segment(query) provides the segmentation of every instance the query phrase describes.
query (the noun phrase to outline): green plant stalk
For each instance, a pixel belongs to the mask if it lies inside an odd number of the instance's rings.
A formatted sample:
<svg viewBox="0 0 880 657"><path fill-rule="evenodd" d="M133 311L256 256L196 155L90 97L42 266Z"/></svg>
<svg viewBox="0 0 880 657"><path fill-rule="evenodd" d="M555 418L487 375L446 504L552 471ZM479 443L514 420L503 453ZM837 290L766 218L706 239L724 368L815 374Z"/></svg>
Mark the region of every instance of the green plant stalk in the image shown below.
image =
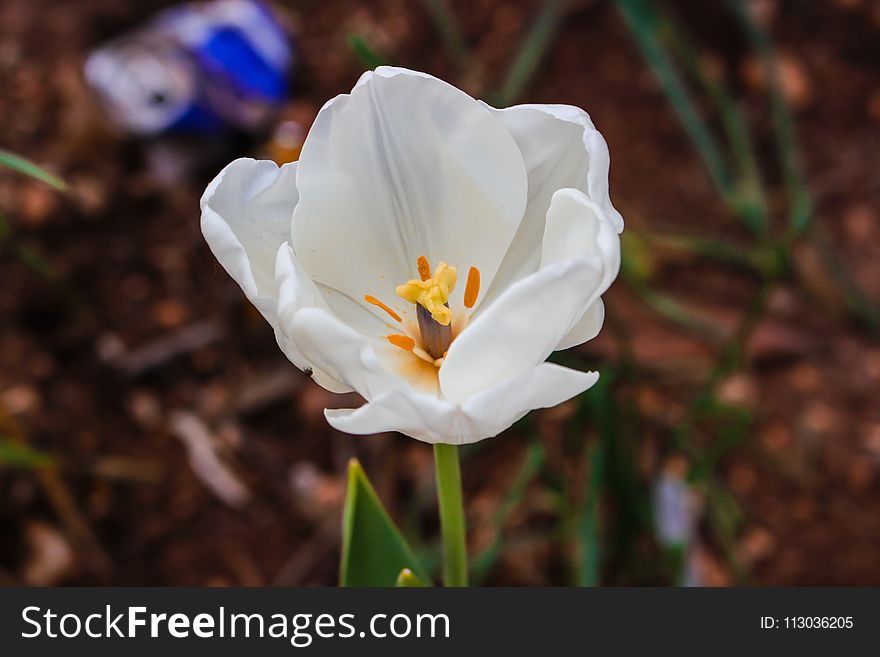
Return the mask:
<svg viewBox="0 0 880 657"><path fill-rule="evenodd" d="M776 145L781 162L784 184L789 204L790 225L787 234L789 238L793 238L805 232L811 226L812 212L812 199L803 172L791 112L783 93L774 45L770 35L759 26L751 17L744 3L737 0L727 0L727 4L761 58L770 83L770 107Z"/></svg>
<svg viewBox="0 0 880 657"><path fill-rule="evenodd" d="M656 7L647 0L616 0L616 5L629 28L638 47L701 158L713 184L725 203L732 207L738 207L738 191L734 184L723 155L707 125L699 113L673 61L659 39L660 25Z"/></svg>
<svg viewBox="0 0 880 657"><path fill-rule="evenodd" d="M545 461L545 453L539 441L535 438L529 448L522 465L509 488L507 493L498 508L488 521L494 532L494 536L489 545L474 556L472 570L472 579L475 585L479 585L487 576L501 554L502 550L502 531L509 517L524 498L528 487L538 474Z"/></svg>
<svg viewBox="0 0 880 657"><path fill-rule="evenodd" d="M734 197L733 210L753 234L762 239L769 238L768 211L766 198L754 148L745 119L724 84L715 81L699 62L699 54L689 39L670 16L662 13L659 18L659 27L668 47L685 66L691 77L697 81L717 110L730 150L731 158L737 169L737 175L734 185L739 191L739 198Z"/></svg>
<svg viewBox="0 0 880 657"><path fill-rule="evenodd" d="M472 64L472 57L459 23L447 0L422 0L422 4L429 15L444 44L444 46L457 67L463 70Z"/></svg>
<svg viewBox="0 0 880 657"><path fill-rule="evenodd" d="M566 4L565 0L547 0L535 20L531 28L524 38L518 52L513 61L499 90L491 96L492 103L500 107L505 107L515 102L529 83L550 46L553 42L563 17Z"/></svg>
<svg viewBox="0 0 880 657"><path fill-rule="evenodd" d="M577 521L580 544L580 552L577 568L577 582L578 586L593 587L600 584L602 557L599 535L601 528L599 513L599 503L604 485L604 472L606 467L607 453L606 436L604 435L588 449L590 466L587 487L587 498Z"/></svg>
<svg viewBox="0 0 880 657"><path fill-rule="evenodd" d="M438 443L434 445L435 469L443 547L443 562L444 584L449 587L467 587L468 573L466 542L466 529L464 515L458 448L456 445Z"/></svg>
<svg viewBox="0 0 880 657"><path fill-rule="evenodd" d="M869 298L859 284L851 275L834 248L824 226L818 222L811 225L811 230L808 237L814 245L833 279L841 291L845 303L852 314L857 318L869 329L875 333L880 333L880 307Z"/></svg>
<svg viewBox="0 0 880 657"><path fill-rule="evenodd" d="M364 67L371 70L389 63L385 57L378 53L364 36L356 33L350 33L347 38L347 42L350 49L355 56Z"/></svg>

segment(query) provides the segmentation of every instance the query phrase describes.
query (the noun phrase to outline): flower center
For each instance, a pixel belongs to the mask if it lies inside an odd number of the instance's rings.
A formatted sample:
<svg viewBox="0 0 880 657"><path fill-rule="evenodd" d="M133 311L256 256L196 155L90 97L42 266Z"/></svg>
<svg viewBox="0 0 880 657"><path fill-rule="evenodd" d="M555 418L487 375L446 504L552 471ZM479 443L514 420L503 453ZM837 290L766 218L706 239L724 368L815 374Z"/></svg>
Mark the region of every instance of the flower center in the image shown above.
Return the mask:
<svg viewBox="0 0 880 657"><path fill-rule="evenodd" d="M408 334L394 334L386 336L389 342L400 349L411 352L419 358L439 368L457 332L453 330L453 312L448 302L457 282L457 268L441 261L432 273L426 256L420 256L417 260L417 268L420 278L410 280L396 288L396 293L403 299L415 305L418 331L416 336L414 325ZM463 300L466 309L472 309L479 294L480 276L478 268L470 267ZM403 321L400 315L375 297L366 294L364 301L381 309L399 323Z"/></svg>
<svg viewBox="0 0 880 657"><path fill-rule="evenodd" d="M423 308L436 323L442 326L450 326L452 315L447 302L457 282L457 269L441 261L435 269L432 277L427 258L421 255L417 262L418 269L421 280L413 279L404 284L397 287L396 292L400 297Z"/></svg>
<svg viewBox="0 0 880 657"><path fill-rule="evenodd" d="M415 305L422 347L435 362L443 358L452 341L452 312L448 305L449 297L457 282L457 269L441 261L431 275L429 263L425 256L419 256L417 266L421 279L413 279L396 288L397 295Z"/></svg>

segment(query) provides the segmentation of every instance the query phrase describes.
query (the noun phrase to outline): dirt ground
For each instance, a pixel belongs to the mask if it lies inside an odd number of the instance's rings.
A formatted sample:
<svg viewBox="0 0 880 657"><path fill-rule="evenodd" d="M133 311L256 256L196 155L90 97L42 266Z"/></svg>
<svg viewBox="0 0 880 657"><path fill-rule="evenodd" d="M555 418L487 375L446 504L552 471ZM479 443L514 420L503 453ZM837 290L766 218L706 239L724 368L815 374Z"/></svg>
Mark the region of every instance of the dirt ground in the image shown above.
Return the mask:
<svg viewBox="0 0 880 657"><path fill-rule="evenodd" d="M233 156L270 154L268 136L205 143L147 144L111 133L80 78L84 56L96 45L145 19L168 2L1 0L0 22L0 147L25 155L66 179L69 193L0 171L0 210L15 230L15 242L41 255L56 273L48 278L15 257L12 243L0 243L0 388L5 430L58 458L58 469L0 469L0 584L329 585L336 583L345 463L358 455L393 516L428 556L437 552L430 447L400 436L354 437L337 433L325 423L321 410L357 402L327 394L289 364L277 348L270 330L211 255L198 230L198 198L210 178ZM767 309L747 344L743 368L720 381L719 398L752 418L745 436L713 463L711 482L725 492L720 498L702 487L694 497L702 515L690 559L702 584L880 585L880 343L876 333L852 317L809 242L792 249L794 267L768 290ZM869 0L763 1L756 3L775 38L814 206L813 220L868 298L880 303L880 5ZM610 144L612 198L632 231L719 238L743 251L750 239L719 199L694 151L611 2L570 2L556 39L521 98L525 102L576 104L587 110ZM600 337L576 350L579 363L615 378L606 402L628 422L632 484L599 496L601 584L675 583L670 571L654 566L663 556L644 522L622 547L623 498L644 509L657 473L685 470L693 459L673 441L718 354L714 343L658 315L632 287L619 280L606 299L610 319ZM572 552L578 550L559 491L584 490L601 427L596 414L579 424L575 405L567 403L466 452L463 468L473 554L487 548L500 532L505 547L486 573L485 584L554 585L571 583ZM421 2L290 1L276 4L298 41L300 65L287 117L307 123L327 99L349 89L364 68L345 43L349 33L360 33L393 64L426 70L480 93L492 90L542 4L538 2L454 2L475 61L461 72L451 63ZM784 217L783 187L776 171L766 96L746 41L715 3L674 2L683 22L703 47L704 62L730 83L754 130L775 216ZM755 272L668 248L648 255L650 283L729 336L760 287ZM546 461L499 527L495 515L528 452L533 430ZM712 499L730 500L733 526L720 529ZM700 423L695 434L699 445L711 445L718 425Z"/></svg>

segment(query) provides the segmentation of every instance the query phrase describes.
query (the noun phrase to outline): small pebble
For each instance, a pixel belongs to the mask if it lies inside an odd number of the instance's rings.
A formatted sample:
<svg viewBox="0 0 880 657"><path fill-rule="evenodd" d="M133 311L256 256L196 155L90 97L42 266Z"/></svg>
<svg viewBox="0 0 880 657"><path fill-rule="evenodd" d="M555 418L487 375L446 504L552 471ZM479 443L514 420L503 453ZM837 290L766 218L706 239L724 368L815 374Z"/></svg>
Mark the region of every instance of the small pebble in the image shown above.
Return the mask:
<svg viewBox="0 0 880 657"><path fill-rule="evenodd" d="M802 63L793 55L789 53L780 53L777 58L777 68L783 94L786 100L794 110L800 110L806 108L812 101L814 96L812 83ZM746 84L755 91L765 92L769 88L764 61L756 55L752 55L746 60L742 67L741 74Z"/></svg>
<svg viewBox="0 0 880 657"><path fill-rule="evenodd" d="M162 419L162 407L159 398L152 392L145 390L137 390L129 397L127 405L129 412L135 419L140 424L146 428L152 429L159 426Z"/></svg>
<svg viewBox="0 0 880 657"><path fill-rule="evenodd" d="M1 402L12 415L22 415L32 413L40 409L42 403L40 393L35 387L23 384L9 388L0 395Z"/></svg>
<svg viewBox="0 0 880 657"><path fill-rule="evenodd" d="M186 320L188 316L188 312L185 306L175 299L165 299L158 302L154 307L154 315L159 325L165 328L173 328L182 325Z"/></svg>
<svg viewBox="0 0 880 657"><path fill-rule="evenodd" d="M56 528L41 521L31 521L25 528L25 540L28 546L28 556L22 568L21 575L23 581L30 586L51 586L59 583L73 571L75 564L75 558L74 553L65 536Z"/></svg>
<svg viewBox="0 0 880 657"><path fill-rule="evenodd" d="M762 528L754 528L747 532L741 540L739 546L744 560L749 563L754 564L766 559L774 553L776 546L776 539L770 532Z"/></svg>
<svg viewBox="0 0 880 657"><path fill-rule="evenodd" d="M729 377L720 383L718 390L718 394L720 399L727 404L749 408L753 408L756 404L759 392L754 378L744 373L738 373Z"/></svg>
<svg viewBox="0 0 880 657"><path fill-rule="evenodd" d="M854 243L862 243L870 239L878 227L877 217L872 208L866 204L858 204L849 208L844 215L844 226L849 237Z"/></svg>

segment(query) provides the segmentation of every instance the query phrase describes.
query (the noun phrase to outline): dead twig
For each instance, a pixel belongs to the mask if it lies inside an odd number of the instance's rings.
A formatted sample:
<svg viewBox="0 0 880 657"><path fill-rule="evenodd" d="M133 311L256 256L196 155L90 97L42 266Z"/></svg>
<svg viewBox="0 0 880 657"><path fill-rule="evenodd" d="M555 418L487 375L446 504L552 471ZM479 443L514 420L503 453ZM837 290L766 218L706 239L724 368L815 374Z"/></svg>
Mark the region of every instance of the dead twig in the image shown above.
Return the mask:
<svg viewBox="0 0 880 657"><path fill-rule="evenodd" d="M246 415L263 409L281 400L293 398L293 393L301 387L305 380L304 376L291 365L287 364L267 373L263 373L242 385L241 389L235 400L234 405L235 412L242 415Z"/></svg>
<svg viewBox="0 0 880 657"><path fill-rule="evenodd" d="M130 351L123 350L122 354L114 355L109 359L111 364L123 371L127 376L134 377L161 366L174 359L202 348L222 338L226 333L225 328L213 320L206 320L187 326L172 334Z"/></svg>
<svg viewBox="0 0 880 657"><path fill-rule="evenodd" d="M184 411L176 411L171 414L169 422L169 430L182 441L188 453L190 465L197 478L217 497L232 508L241 509L252 499L252 493L229 466L220 457L217 450L217 443L206 424L194 414Z"/></svg>

